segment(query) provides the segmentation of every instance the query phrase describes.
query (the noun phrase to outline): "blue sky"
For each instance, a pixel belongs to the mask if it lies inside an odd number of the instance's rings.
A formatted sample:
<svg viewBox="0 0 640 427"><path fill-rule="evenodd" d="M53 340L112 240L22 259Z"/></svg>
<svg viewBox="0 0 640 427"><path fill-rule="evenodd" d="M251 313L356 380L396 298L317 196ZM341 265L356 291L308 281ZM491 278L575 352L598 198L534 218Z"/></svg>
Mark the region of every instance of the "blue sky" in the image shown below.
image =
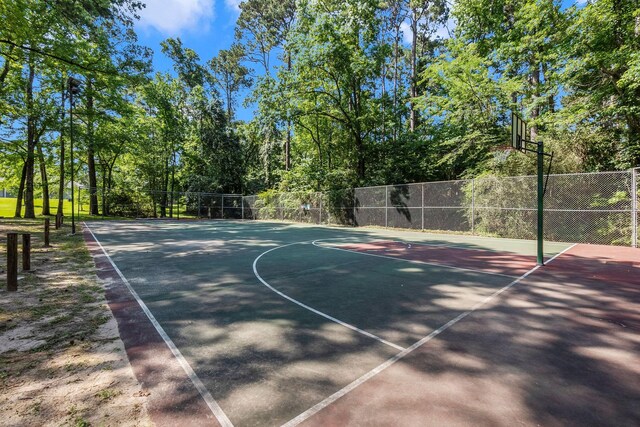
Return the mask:
<svg viewBox="0 0 640 427"><path fill-rule="evenodd" d="M146 7L140 14L142 19L136 23L136 30L138 34L140 43L154 50L154 67L156 71L171 72L171 61L162 54L160 48L160 42L169 37L180 37L184 45L196 51L204 63L216 55L218 51L229 47L233 41L235 24L240 11L239 5L242 0L144 0ZM238 105L237 118L245 120L250 120L253 111ZM562 0L565 7L575 4L584 4L587 0ZM447 28L443 28L438 32L443 38L447 36ZM408 26L404 26L405 40L409 37ZM447 26L449 30L454 26L451 21Z"/></svg>
<svg viewBox="0 0 640 427"><path fill-rule="evenodd" d="M146 7L140 12L141 18L136 24L136 31L138 35L140 44L150 47L154 52L153 64L156 71L173 73L171 61L161 53L160 42L170 37L179 37L182 41L184 46L197 52L201 59L203 64L217 54L219 50L229 48L233 41L235 24L240 12L239 5L241 0L144 0ZM250 120L252 116L252 109L246 109L238 104L236 113L237 119Z"/></svg>
<svg viewBox="0 0 640 427"><path fill-rule="evenodd" d="M151 47L155 52L154 65L157 71L169 71L171 63L160 51L160 42L169 37L180 37L184 45L196 51L204 62L215 56L220 49L228 48L233 41L235 24L240 11L239 6L240 0L145 0L146 6L140 14L142 19L135 25L141 44Z"/></svg>

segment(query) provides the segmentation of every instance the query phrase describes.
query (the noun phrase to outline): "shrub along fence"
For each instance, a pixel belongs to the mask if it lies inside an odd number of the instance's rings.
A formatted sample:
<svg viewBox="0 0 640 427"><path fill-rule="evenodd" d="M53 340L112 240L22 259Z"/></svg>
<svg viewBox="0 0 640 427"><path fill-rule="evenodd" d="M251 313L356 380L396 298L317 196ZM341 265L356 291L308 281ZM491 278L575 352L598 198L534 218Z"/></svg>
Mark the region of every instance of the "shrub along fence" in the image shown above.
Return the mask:
<svg viewBox="0 0 640 427"><path fill-rule="evenodd" d="M110 216L175 218L190 217L225 219L283 220L315 224L392 227L409 229L463 233L511 238L536 239L536 176L501 177L485 176L476 179L354 188L327 192L280 192L270 190L257 195L249 195L191 192L171 192L116 189L105 194L99 189L95 189L101 211ZM628 171L550 175L545 196L545 239L551 241L638 246L640 183L639 168ZM78 201L87 205L90 189L77 193Z"/></svg>
<svg viewBox="0 0 640 427"><path fill-rule="evenodd" d="M503 177L486 176L477 179L367 187L325 193L311 192L280 192L270 191L257 195L243 197L242 219L282 220L320 224L393 227L422 230L456 232L512 238L536 239L536 176ZM545 200L545 240L555 241L637 246L640 217L638 210L640 195L640 168L628 171L550 175Z"/></svg>

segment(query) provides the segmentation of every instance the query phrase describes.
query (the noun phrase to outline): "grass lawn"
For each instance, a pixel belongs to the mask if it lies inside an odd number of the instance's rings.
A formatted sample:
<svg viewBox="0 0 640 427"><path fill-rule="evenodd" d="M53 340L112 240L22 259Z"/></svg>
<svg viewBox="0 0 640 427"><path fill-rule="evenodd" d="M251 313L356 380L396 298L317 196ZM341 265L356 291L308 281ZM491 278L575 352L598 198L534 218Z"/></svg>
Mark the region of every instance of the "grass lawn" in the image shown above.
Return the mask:
<svg viewBox="0 0 640 427"><path fill-rule="evenodd" d="M84 199L82 204L76 207L76 215L78 221L89 220L112 219L128 219L124 217L111 216L107 217L89 215L89 203ZM13 218L14 216L17 198L0 198L0 218ZM42 199L37 197L34 201L36 217L42 217ZM71 203L66 198L64 201L63 210L65 217L71 218ZM58 205L58 198L54 199L50 199L50 212L53 216L56 214ZM193 218L193 214L187 214L184 210L184 204L182 210L179 214L180 218ZM174 204L174 215L176 215L177 208L177 204ZM24 215L24 205L21 213Z"/></svg>
<svg viewBox="0 0 640 427"><path fill-rule="evenodd" d="M17 198L0 198L0 217L13 218L14 216ZM37 197L34 201L36 216L41 216L42 212L42 199ZM89 217L88 210L88 203L84 203L80 206L79 213L80 217ZM50 199L50 211L52 215L56 214L58 206L58 198L54 199ZM64 200L63 210L64 216L71 216L71 204L68 200ZM24 215L24 205L21 213ZM78 214L78 208L76 208L76 214Z"/></svg>

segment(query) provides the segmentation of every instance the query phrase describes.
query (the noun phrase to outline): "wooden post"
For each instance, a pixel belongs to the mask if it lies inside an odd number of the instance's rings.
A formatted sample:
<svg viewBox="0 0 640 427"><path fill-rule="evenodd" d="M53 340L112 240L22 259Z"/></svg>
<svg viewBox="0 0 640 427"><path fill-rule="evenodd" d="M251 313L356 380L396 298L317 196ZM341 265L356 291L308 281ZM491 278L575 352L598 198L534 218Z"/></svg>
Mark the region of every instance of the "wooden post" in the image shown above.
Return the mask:
<svg viewBox="0 0 640 427"><path fill-rule="evenodd" d="M45 218L44 227L44 247L49 247L50 245L50 220L49 218Z"/></svg>
<svg viewBox="0 0 640 427"><path fill-rule="evenodd" d="M28 233L23 233L22 236L22 261L23 271L30 271L30 259L31 239L31 235Z"/></svg>
<svg viewBox="0 0 640 427"><path fill-rule="evenodd" d="M18 252L18 233L8 233L7 236L7 291L17 291Z"/></svg>

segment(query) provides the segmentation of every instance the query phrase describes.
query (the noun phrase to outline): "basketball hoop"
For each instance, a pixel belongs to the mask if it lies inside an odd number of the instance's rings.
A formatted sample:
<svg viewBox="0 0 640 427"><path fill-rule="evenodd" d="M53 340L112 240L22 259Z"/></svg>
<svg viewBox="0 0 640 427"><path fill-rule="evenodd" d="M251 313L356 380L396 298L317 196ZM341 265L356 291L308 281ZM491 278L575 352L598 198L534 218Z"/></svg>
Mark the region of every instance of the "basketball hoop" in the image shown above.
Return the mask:
<svg viewBox="0 0 640 427"><path fill-rule="evenodd" d="M503 146L499 146L492 150L493 157L496 164L503 164L508 158L514 150L513 146L505 145Z"/></svg>

